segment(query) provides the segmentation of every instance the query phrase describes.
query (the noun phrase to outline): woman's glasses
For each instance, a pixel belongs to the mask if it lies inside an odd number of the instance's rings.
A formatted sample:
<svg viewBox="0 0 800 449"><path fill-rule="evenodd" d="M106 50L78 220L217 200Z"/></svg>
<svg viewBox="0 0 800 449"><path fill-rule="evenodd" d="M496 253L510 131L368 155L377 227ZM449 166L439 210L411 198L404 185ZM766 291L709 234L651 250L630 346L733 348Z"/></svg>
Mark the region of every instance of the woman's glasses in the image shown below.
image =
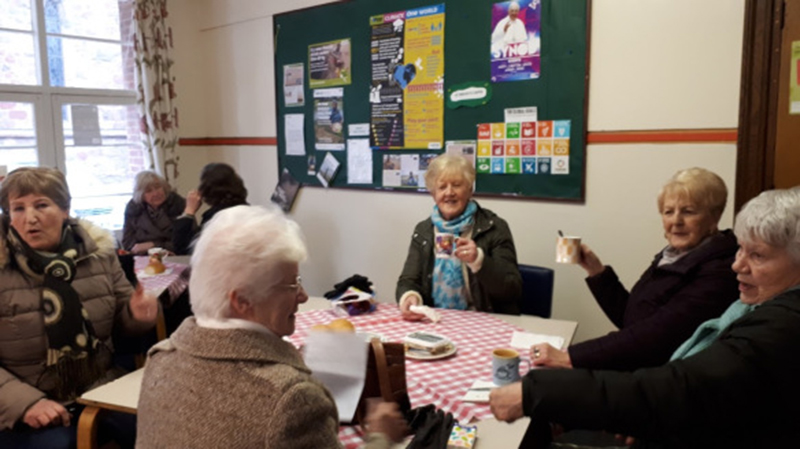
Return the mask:
<svg viewBox="0 0 800 449"><path fill-rule="evenodd" d="M295 289L295 294L300 294L301 291L303 287L302 283L302 279L300 275L299 274L296 278L296 282L292 284L279 284L275 285L275 287L291 289Z"/></svg>

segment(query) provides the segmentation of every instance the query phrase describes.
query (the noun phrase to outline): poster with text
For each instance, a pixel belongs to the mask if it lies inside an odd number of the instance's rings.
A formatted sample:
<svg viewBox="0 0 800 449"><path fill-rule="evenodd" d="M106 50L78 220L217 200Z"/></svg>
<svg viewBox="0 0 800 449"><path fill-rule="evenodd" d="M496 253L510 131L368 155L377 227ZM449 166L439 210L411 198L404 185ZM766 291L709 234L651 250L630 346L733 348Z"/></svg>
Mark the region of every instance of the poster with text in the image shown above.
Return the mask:
<svg viewBox="0 0 800 449"><path fill-rule="evenodd" d="M303 63L298 63L296 64L283 65L284 70L283 87L284 99L285 107L289 107L304 106L304 86Z"/></svg>
<svg viewBox="0 0 800 449"><path fill-rule="evenodd" d="M344 128L343 97L343 88L329 88L327 89L318 89L314 91L314 122L315 148L318 150L345 150Z"/></svg>
<svg viewBox="0 0 800 449"><path fill-rule="evenodd" d="M542 0L519 0L496 3L492 6L491 13L492 32L491 37L491 82L500 82L536 79L540 77L540 58L541 40L540 33Z"/></svg>
<svg viewBox="0 0 800 449"><path fill-rule="evenodd" d="M323 43L313 44L309 46L308 62L309 70L309 85L311 89L315 88L347 85L351 84L351 50L350 39L342 39Z"/></svg>
<svg viewBox="0 0 800 449"><path fill-rule="evenodd" d="M370 105L370 146L377 149L441 149L443 144L444 114L444 4L420 8L370 17L371 33L371 88L369 97Z"/></svg>

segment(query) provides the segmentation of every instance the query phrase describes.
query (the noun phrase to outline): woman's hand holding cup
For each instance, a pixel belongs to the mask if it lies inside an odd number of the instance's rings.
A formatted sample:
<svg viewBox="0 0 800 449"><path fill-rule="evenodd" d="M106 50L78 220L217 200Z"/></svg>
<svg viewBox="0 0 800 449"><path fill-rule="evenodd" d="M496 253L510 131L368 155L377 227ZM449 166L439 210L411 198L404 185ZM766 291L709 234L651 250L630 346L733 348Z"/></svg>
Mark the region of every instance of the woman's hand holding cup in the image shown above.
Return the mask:
<svg viewBox="0 0 800 449"><path fill-rule="evenodd" d="M456 249L454 255L460 260L468 264L472 263L476 261L478 256L478 247L472 239L462 237L456 238Z"/></svg>
<svg viewBox="0 0 800 449"><path fill-rule="evenodd" d="M605 266L587 244L582 244L580 247L580 254L579 265L587 271L588 276L594 276L605 270Z"/></svg>

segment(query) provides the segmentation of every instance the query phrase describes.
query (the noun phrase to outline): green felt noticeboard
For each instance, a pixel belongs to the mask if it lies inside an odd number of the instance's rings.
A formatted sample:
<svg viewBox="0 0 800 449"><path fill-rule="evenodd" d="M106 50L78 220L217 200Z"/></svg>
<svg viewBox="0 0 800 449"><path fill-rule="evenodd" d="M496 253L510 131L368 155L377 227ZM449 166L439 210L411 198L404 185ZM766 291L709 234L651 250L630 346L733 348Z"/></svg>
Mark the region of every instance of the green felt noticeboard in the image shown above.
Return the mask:
<svg viewBox="0 0 800 449"><path fill-rule="evenodd" d="M371 40L370 16L444 3L445 7L445 64L444 89L469 82L485 82L490 80L490 36L492 32L491 11L494 1L478 0L398 0L390 2L378 0L354 0L274 15L275 51L275 67L279 169L287 168L300 183L309 186L321 186L316 176L307 174L308 155L316 155L316 170L320 169L327 150L314 150L314 96L309 84L308 45L344 39L351 41L351 83L344 86L344 127L346 140L348 124L370 123L369 95L371 82L370 44ZM572 201L583 201L584 195L586 128L586 107L588 76L588 0L542 0L540 79L492 83L492 99L485 105L476 107L444 108L444 140L477 140L477 124L504 122L504 109L532 106L538 107L538 120L570 120L569 175L516 174L478 174L475 196L502 196ZM373 184L347 184L347 151L329 151L342 164L330 187L366 189L392 189L382 187L382 159L384 154L441 153L445 150L373 150ZM297 63L304 64L304 106L286 108L283 95L283 66ZM286 156L284 114L304 114L305 156ZM394 191L410 191L403 187Z"/></svg>

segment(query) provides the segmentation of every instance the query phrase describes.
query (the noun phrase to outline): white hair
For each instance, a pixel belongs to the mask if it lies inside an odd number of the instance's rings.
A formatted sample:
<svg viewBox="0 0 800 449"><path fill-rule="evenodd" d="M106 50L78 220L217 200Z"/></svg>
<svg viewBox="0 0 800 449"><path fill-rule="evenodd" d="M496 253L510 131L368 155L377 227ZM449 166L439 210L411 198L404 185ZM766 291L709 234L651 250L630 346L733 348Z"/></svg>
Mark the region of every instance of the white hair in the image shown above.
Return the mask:
<svg viewBox="0 0 800 449"><path fill-rule="evenodd" d="M800 263L800 186L789 189L778 189L763 192L748 202L737 215L734 230L737 237L740 241L752 242L757 239L774 247L784 248L795 262Z"/></svg>
<svg viewBox="0 0 800 449"><path fill-rule="evenodd" d="M228 294L234 291L256 302L266 299L265 292L281 281L280 265L288 263L300 263L306 259L307 252L299 226L287 217L277 207L238 206L219 211L204 228L194 250L192 258L192 271L189 287L192 309L197 318L222 319L230 316Z"/></svg>

